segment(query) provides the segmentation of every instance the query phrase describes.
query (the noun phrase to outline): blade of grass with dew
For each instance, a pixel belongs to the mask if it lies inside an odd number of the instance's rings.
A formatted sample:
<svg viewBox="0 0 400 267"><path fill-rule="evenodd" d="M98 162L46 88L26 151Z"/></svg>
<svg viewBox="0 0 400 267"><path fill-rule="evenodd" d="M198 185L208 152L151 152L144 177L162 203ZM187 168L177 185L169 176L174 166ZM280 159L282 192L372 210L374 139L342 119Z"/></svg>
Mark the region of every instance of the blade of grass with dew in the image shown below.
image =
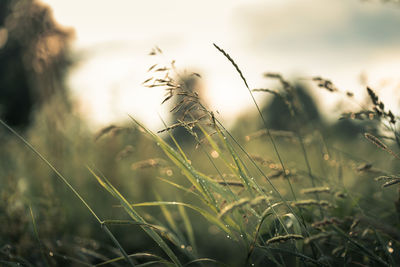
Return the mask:
<svg viewBox="0 0 400 267"><path fill-rule="evenodd" d="M159 208L160 208L163 215L169 226L172 230L178 236L180 240L180 244L185 243L183 242L187 243L185 238L183 234L176 224L172 214L169 210L166 205L160 205ZM157 201L161 201L161 198L157 192L154 192L155 198L156 196Z"/></svg>
<svg viewBox="0 0 400 267"><path fill-rule="evenodd" d="M159 180L169 184L172 186L184 191L187 193L193 194L199 198L201 201L201 196L192 190L188 188L186 188L180 185L166 179L159 177L156 178L159 179Z"/></svg>
<svg viewBox="0 0 400 267"><path fill-rule="evenodd" d="M211 146L219 155L221 159L224 163L227 168L233 173L231 174L237 175L237 169L234 169L232 166L225 157L221 150L217 144L200 124L198 126L200 130L204 135L208 142ZM215 129L217 130L217 134L220 135L221 135L217 125L215 125Z"/></svg>
<svg viewBox="0 0 400 267"><path fill-rule="evenodd" d="M253 185L259 193L266 196L264 191L260 187L254 179L251 179L252 186L250 185L250 181L247 176L247 172L245 172L245 167L242 160L240 158L233 147L230 143L225 135L221 130L217 130L219 136L221 140L225 145L233 158L234 162L235 161L238 172L238 176L243 179L245 186L247 184L251 191ZM265 178L266 176L254 161L243 148L223 126L215 117L216 122L220 124L223 130L227 132L232 139L246 155L252 162ZM274 209L272 208L274 215L280 222L283 228L286 229L286 228L280 217L276 213ZM273 188L278 194L284 203L286 201L281 195L277 189L273 185L271 181L270 183ZM256 217L260 217L256 212ZM287 234L290 233L286 230ZM267 180L270 181L268 178L267 176ZM251 209L250 211L255 211Z"/></svg>
<svg viewBox="0 0 400 267"><path fill-rule="evenodd" d="M212 160L200 141L197 136L194 137L207 157L221 178L226 184L219 183L204 174L200 174L205 178L205 181L210 181L209 186L212 187L215 192L220 194L220 196L228 202L232 201L237 201L238 199L237 195L233 193L229 184L225 180L223 176L215 164L213 160ZM234 229L240 228L240 236L239 240L243 242L243 244L247 247L248 242L247 241L249 234L245 231L244 221L240 218L235 218L227 217L225 220L228 224L233 226ZM196 124L201 130L205 136L207 136L210 141L219 152L221 152L218 147L210 137L201 125L202 124ZM250 206L249 209L254 215L259 216ZM233 169L229 164L225 161L228 166L228 168ZM234 170L232 174L237 174ZM224 184L226 186L220 186Z"/></svg>
<svg viewBox="0 0 400 267"><path fill-rule="evenodd" d="M200 200L201 198L202 197L195 193L190 190L179 185L171 182L162 178L157 178L176 187L185 191L189 193L192 193L199 197ZM227 218L226 223L230 225L234 229L238 229L239 227L231 218ZM178 207L180 207L179 205Z"/></svg>
<svg viewBox="0 0 400 267"><path fill-rule="evenodd" d="M216 120L217 122L221 127L229 136L250 161L253 165L258 171L266 180L271 186L273 190L278 196L283 203L289 210L292 213L297 217L298 217L291 206L292 205L289 205L287 200L284 198L277 188L272 182L271 180L257 164L252 158L249 154L238 142L232 135L222 124L217 118ZM308 231L305 224L302 224L305 232L309 235ZM261 191L259 185L254 181L256 185L262 193L262 194L266 195L265 194L262 190ZM272 208L272 212L276 215L274 208Z"/></svg>
<svg viewBox="0 0 400 267"><path fill-rule="evenodd" d="M214 193L216 193L227 199L227 200L232 199L232 195L227 192L223 184L218 183L218 182L205 174L200 172L196 170L192 170L196 173L196 175L202 178L205 185L206 185L212 189Z"/></svg>
<svg viewBox="0 0 400 267"><path fill-rule="evenodd" d="M218 216L220 218L222 218L226 216L230 213L232 213L235 209L239 209L242 208L250 203L250 199L246 197L247 198L242 198L234 202L232 202L225 206L221 211Z"/></svg>
<svg viewBox="0 0 400 267"><path fill-rule="evenodd" d="M227 167L231 170L234 175L236 173L235 172L232 167L225 159L225 158L218 147L218 146L210 136L201 125L202 124L197 124L198 128L202 131L204 135L210 144L220 156L220 157ZM230 187L226 182L225 179L219 170L214 162L210 157L206 150L203 146L203 144L199 141L200 146L203 151L215 169L222 180L225 184L227 188L223 187L223 190L228 192L231 199L236 200L238 200L236 196L233 192ZM225 194L221 194L224 195L225 199L229 199L228 198ZM214 179L213 182L215 183Z"/></svg>
<svg viewBox="0 0 400 267"><path fill-rule="evenodd" d="M196 211L202 215L205 219L221 228L226 234L231 235L232 235L232 232L226 227L224 223L215 216L205 210L193 205L181 202L176 202L160 201L157 201L153 202L145 202L133 204L130 204L135 207L139 207L167 205L180 206L178 205L184 206Z"/></svg>
<svg viewBox="0 0 400 267"><path fill-rule="evenodd" d="M195 187L199 191L203 197L203 201L212 209L217 212L219 208L214 197L205 184L203 179L197 175L193 168L189 162L184 160L175 150L162 139L144 126L132 117L130 116L133 122L143 129L146 132L154 139L163 151L171 160L182 172L185 176Z"/></svg>
<svg viewBox="0 0 400 267"><path fill-rule="evenodd" d="M275 141L271 134L263 115L255 99L253 94L248 85L247 81L244 76L238 65L236 63L230 56L228 53L227 53L221 48L214 43L214 47L224 55L231 63L239 74L245 85L256 107L260 117L262 119L264 126L267 131L267 134L273 146L275 153L276 154L281 165L283 170L283 173L286 174L286 169L282 159L279 152ZM295 200L296 198L292 185L289 179L287 179L289 185L294 198Z"/></svg>
<svg viewBox="0 0 400 267"><path fill-rule="evenodd" d="M254 200L255 196L253 191L255 190L262 195L266 196L267 197L265 193L257 183L254 178L248 178L248 172L246 167L242 160L228 140L225 135L221 132L219 132L222 139L222 141L226 146L231 154L232 157L236 165L238 171L237 175L241 178L249 193ZM258 218L261 216L252 208L248 209L252 214Z"/></svg>
<svg viewBox="0 0 400 267"><path fill-rule="evenodd" d="M269 178L264 172L257 164L252 158L249 154L239 143L232 135L222 124L216 117L215 120L224 132L226 132L233 141L246 156L258 171L266 180L271 186L273 190L278 196L291 213L298 217L298 216L294 211L292 207L288 203L287 201L282 195L276 187ZM303 222L302 224L304 232L305 232L307 236L310 236L310 234L305 223ZM273 207L271 207L271 209L275 217L279 220L281 220L280 218ZM319 246L318 244L314 245L322 256L324 254L322 250ZM265 192L262 191L256 181L254 181L255 184L259 191L261 191L265 196ZM281 225L285 228L287 233L288 233L286 228L282 221L280 221ZM313 252L315 255L314 251L314 247ZM300 222L299 217L298 219Z"/></svg>
<svg viewBox="0 0 400 267"><path fill-rule="evenodd" d="M169 136L170 136L173 141L179 152L183 158L184 160L188 162L189 161L186 155L181 147L169 129L168 132L167 130ZM167 128L167 126L163 119L159 116L165 128Z"/></svg>
<svg viewBox="0 0 400 267"><path fill-rule="evenodd" d="M181 248L182 243L183 243L181 238L177 236L177 235L159 222L156 222L159 224L154 224L139 222L127 220L105 220L103 223L106 225L135 225L152 229L158 232L165 238L177 247L177 248ZM189 258L195 258L191 254L186 251L185 252Z"/></svg>
<svg viewBox="0 0 400 267"><path fill-rule="evenodd" d="M252 188L259 188L251 178L249 181L247 172L243 162L237 154L224 135L220 130L216 124L213 125L221 141L225 146L234 160L236 164L236 168L233 168L225 159L224 161L233 174L241 178L241 183L245 185L247 190L254 199ZM244 245L248 246L248 238L252 239L249 234L245 230L244 221L238 218L234 218L228 217L227 220L235 222L241 222L239 225L241 233L240 232L241 240L246 244ZM239 201L238 197L233 193L229 186L229 191L233 197L234 202L230 204L233 205ZM249 205L248 209L255 217L260 218L259 214ZM216 149L222 154L217 145L209 136L210 143L214 145L212 146ZM206 130L202 130L205 135L207 136ZM225 179L221 175L222 179L226 183ZM225 193L225 200L228 196ZM255 185L250 185L250 181ZM213 118L215 118L212 113Z"/></svg>
<svg viewBox="0 0 400 267"><path fill-rule="evenodd" d="M120 203L129 216L135 221L141 222L145 223L145 221L132 207L129 203L115 187L104 177L100 178L88 165L87 167L88 169L96 179L99 183L101 185L113 196L120 201ZM147 228L143 226L142 228L160 247L177 266L181 266L181 264L177 257L171 249L157 233L152 229Z"/></svg>
<svg viewBox="0 0 400 267"><path fill-rule="evenodd" d="M244 169L244 167L237 154L227 139L225 135L224 136L222 132L218 132L222 134L220 136L221 140L227 148L237 168L239 177L243 182L246 187L247 191L251 194L250 195L254 197L254 193L252 187L254 182L253 179L249 179L248 175Z"/></svg>
<svg viewBox="0 0 400 267"><path fill-rule="evenodd" d="M61 180L74 194L80 200L93 216L99 223L101 226L102 222L100 219L90 206L76 190L68 181L50 162L37 150L24 138L2 120L0 118L0 123L6 128L21 141L35 154L55 173L57 177L61 179ZM106 226L104 229L111 239L120 250L123 255L128 263L132 266L134 266L133 262L127 257L127 253L125 251L114 236Z"/></svg>
<svg viewBox="0 0 400 267"><path fill-rule="evenodd" d="M189 242L189 243L191 246L195 255L197 255L197 251L198 251L195 239L195 237L192 225L190 220L184 207L185 206L182 206L178 205L178 210L181 217L183 221L185 229Z"/></svg>

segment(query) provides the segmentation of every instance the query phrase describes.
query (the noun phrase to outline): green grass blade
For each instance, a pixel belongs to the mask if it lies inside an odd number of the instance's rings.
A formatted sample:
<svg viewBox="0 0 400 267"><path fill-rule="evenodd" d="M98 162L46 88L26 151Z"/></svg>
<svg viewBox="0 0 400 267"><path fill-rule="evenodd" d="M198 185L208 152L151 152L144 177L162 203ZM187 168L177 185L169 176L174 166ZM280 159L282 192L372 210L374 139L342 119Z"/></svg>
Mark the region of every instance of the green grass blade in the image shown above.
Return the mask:
<svg viewBox="0 0 400 267"><path fill-rule="evenodd" d="M187 193L193 194L201 200L202 200L202 196L201 196L189 188L187 188L185 187L168 180L160 177L158 177L156 178L166 183L170 184L170 185L179 189L186 192Z"/></svg>
<svg viewBox="0 0 400 267"><path fill-rule="evenodd" d="M120 201L120 203L129 216L135 221L146 223L144 219L135 211L129 203L122 195L109 181L104 178L100 178L89 166L88 169L100 184L116 198ZM177 257L171 249L157 233L152 229L146 227L142 227L143 230L157 243L177 266L181 266L181 264Z"/></svg>
<svg viewBox="0 0 400 267"><path fill-rule="evenodd" d="M238 155L229 141L226 137L222 132L220 132L222 141L227 148L237 168L237 172L238 176L243 182L248 192L253 196L254 196L253 187L252 189L253 184L252 180L249 177Z"/></svg>
<svg viewBox="0 0 400 267"><path fill-rule="evenodd" d="M232 233L225 225L224 223L215 216L205 210L193 205L181 202L174 202L160 201L157 201L153 202L145 202L134 204L131 206L138 207L161 206L162 205L184 206L196 211L200 214L206 219L210 222L220 227L223 231L229 235L233 234Z"/></svg>
<svg viewBox="0 0 400 267"><path fill-rule="evenodd" d="M188 237L189 242L193 249L194 254L196 255L198 250L197 249L193 228L190 220L184 207L180 205L178 205L178 210L183 221L186 233Z"/></svg>
<svg viewBox="0 0 400 267"><path fill-rule="evenodd" d="M169 226L173 231L178 236L180 240L180 244L185 243L187 243L183 234L176 224L172 214L167 207L168 206L162 205L160 206L159 206ZM156 193L155 194L156 198L158 201L162 201L161 200L160 196Z"/></svg>
<svg viewBox="0 0 400 267"><path fill-rule="evenodd" d="M43 245L39 237L39 234L37 229L36 222L31 205L29 205L29 208L32 221L34 232L36 239L37 239L43 261L46 266L49 266L48 259L47 261L46 255L43 249Z"/></svg>
<svg viewBox="0 0 400 267"><path fill-rule="evenodd" d="M199 191L203 197L203 201L212 209L218 211L218 206L216 202L214 197L205 183L203 177L200 177L198 173L194 170L191 164L187 161L169 145L165 141L155 134L148 129L139 122L132 117L130 117L134 123L135 123L151 136L157 143L166 155L181 171L185 176L195 187Z"/></svg>
<svg viewBox="0 0 400 267"><path fill-rule="evenodd" d="M181 147L174 136L173 135L169 129L168 132L167 130L169 136L170 136L178 150L181 155L184 159L185 161L189 161L186 155ZM168 128L166 124L162 118L161 119L161 115L160 118L165 128Z"/></svg>

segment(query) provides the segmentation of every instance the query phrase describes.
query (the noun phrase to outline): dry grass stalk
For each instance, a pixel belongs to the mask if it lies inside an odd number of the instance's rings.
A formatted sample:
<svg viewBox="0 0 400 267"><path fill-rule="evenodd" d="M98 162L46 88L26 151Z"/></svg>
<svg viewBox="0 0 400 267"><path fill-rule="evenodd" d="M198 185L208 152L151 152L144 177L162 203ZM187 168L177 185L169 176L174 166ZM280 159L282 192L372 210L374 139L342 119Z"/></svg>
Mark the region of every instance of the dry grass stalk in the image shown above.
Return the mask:
<svg viewBox="0 0 400 267"><path fill-rule="evenodd" d="M328 187L316 187L312 188L309 188L301 190L301 193L304 194L322 193L330 193L331 191L332 190Z"/></svg>
<svg viewBox="0 0 400 267"><path fill-rule="evenodd" d="M341 191L339 191L335 193L335 197L338 198L343 199L347 197L347 194Z"/></svg>
<svg viewBox="0 0 400 267"><path fill-rule="evenodd" d="M280 137L289 139L293 140L295 139L295 135L294 133L290 131L278 130L270 130L270 134L275 137ZM263 129L258 131L257 131L248 135L245 137L246 141L250 141L267 135L268 134L267 130Z"/></svg>
<svg viewBox="0 0 400 267"><path fill-rule="evenodd" d="M193 128L203 117L202 117L198 119L193 121L187 122L181 121L166 128L158 131L157 133L160 133L174 129L181 126L184 127L189 127Z"/></svg>
<svg viewBox="0 0 400 267"><path fill-rule="evenodd" d="M271 238L266 242L267 244L278 243L278 242L281 243L291 240L300 240L304 239L304 237L300 235L296 234L287 234L289 235L278 236Z"/></svg>
<svg viewBox="0 0 400 267"><path fill-rule="evenodd" d="M273 172L268 175L268 178L273 179L279 178L281 177L285 177L284 172L283 170L277 170Z"/></svg>
<svg viewBox="0 0 400 267"><path fill-rule="evenodd" d="M260 163L262 165L267 166L272 163L274 163L273 161L266 159L265 159L258 155L252 154L249 156L256 162Z"/></svg>
<svg viewBox="0 0 400 267"><path fill-rule="evenodd" d="M319 77L315 77L311 79L316 82L317 82L318 87L323 88L329 91L330 92L336 92L339 90L336 87L330 80Z"/></svg>
<svg viewBox="0 0 400 267"><path fill-rule="evenodd" d="M318 206L327 207L333 207L333 205L329 203L330 202L324 200L318 201L314 199L309 199L307 200L302 200L296 201L291 203L292 206L297 207L314 206L314 205Z"/></svg>
<svg viewBox="0 0 400 267"><path fill-rule="evenodd" d="M365 133L364 135L366 139L370 141L370 142L374 144L378 147L387 152L393 156L398 159L400 159L400 157L389 148L388 147L387 145L383 143L380 139L373 135L369 133Z"/></svg>
<svg viewBox="0 0 400 267"><path fill-rule="evenodd" d="M265 92L270 93L274 95L280 97L284 97L281 94L274 90L262 88L258 88L256 89L252 89L253 92Z"/></svg>
<svg viewBox="0 0 400 267"><path fill-rule="evenodd" d="M243 199L239 199L239 200L229 204L223 208L218 216L221 218L225 217L228 213L232 212L233 210L244 206L248 204L249 204L250 200L249 198L241 198Z"/></svg>
<svg viewBox="0 0 400 267"><path fill-rule="evenodd" d="M400 180L400 177L391 175L392 176L380 176L375 178L375 181L387 181L396 180Z"/></svg>
<svg viewBox="0 0 400 267"><path fill-rule="evenodd" d="M330 225L335 224L335 225L344 223L343 222L343 221L335 217L331 217L333 218L328 218L321 221L314 222L311 226L314 228L319 228Z"/></svg>
<svg viewBox="0 0 400 267"><path fill-rule="evenodd" d="M269 214L269 213L273 211L271 210L278 206L284 204L283 202L278 202L276 203L275 203L271 205L267 208L264 211L261 216L261 218L263 218Z"/></svg>
<svg viewBox="0 0 400 267"><path fill-rule="evenodd" d="M364 135L366 139L368 139L371 143L375 144L375 145L383 150L387 150L388 148L386 144L385 144L379 139L373 135L369 133L365 133Z"/></svg>
<svg viewBox="0 0 400 267"><path fill-rule="evenodd" d="M382 186L383 187L387 187L400 183L400 179L395 179L384 183Z"/></svg>
<svg viewBox="0 0 400 267"><path fill-rule="evenodd" d="M119 161L124 158L125 158L131 154L134 150L133 146L129 145L127 145L124 149L119 152L116 157L116 160Z"/></svg>
<svg viewBox="0 0 400 267"><path fill-rule="evenodd" d="M330 232L323 232L306 238L305 237L304 244L308 244L312 242L320 240L326 238L330 237L334 234Z"/></svg>
<svg viewBox="0 0 400 267"><path fill-rule="evenodd" d="M269 203L271 199L271 197L263 196L259 196L257 197L252 200L251 200L250 204L251 206L255 206L267 203Z"/></svg>
<svg viewBox="0 0 400 267"><path fill-rule="evenodd" d="M241 187L242 188L244 187L243 183L239 181L232 181L216 180L214 181L220 184L220 185L229 186Z"/></svg>
<svg viewBox="0 0 400 267"><path fill-rule="evenodd" d="M248 89L249 87L247 81L243 75L242 71L240 69L236 63L230 56L228 53L227 53L221 48L214 43L214 47L222 53L232 64L235 68L236 70L239 74L241 78L245 84Z"/></svg>
<svg viewBox="0 0 400 267"><path fill-rule="evenodd" d="M369 163L365 163L360 165L355 169L359 172L362 172L370 170L372 168L372 164Z"/></svg>
<svg viewBox="0 0 400 267"><path fill-rule="evenodd" d="M396 122L395 116L393 114L389 109L389 111L385 111L385 106L383 102L379 100L379 98L377 94L369 87L367 87L367 91L370 98L374 106L373 110L379 117L384 116L382 117L389 118L389 123L395 124Z"/></svg>
<svg viewBox="0 0 400 267"><path fill-rule="evenodd" d="M146 160L145 160L133 163L131 166L132 171L133 170L150 168L154 167L158 167L164 165L165 163L166 162L162 159L154 158Z"/></svg>
<svg viewBox="0 0 400 267"><path fill-rule="evenodd" d="M284 79L282 75L278 73L274 73L268 72L266 73L264 73L264 77L272 79L274 79L278 80L281 84L283 88L286 92L287 93L291 93L292 89L293 89L291 85L288 81Z"/></svg>
<svg viewBox="0 0 400 267"><path fill-rule="evenodd" d="M364 111L354 112L350 112L342 113L340 118L338 119L340 120L347 119L351 119L364 120L369 119L369 120L373 119L376 112L368 110L362 110Z"/></svg>
<svg viewBox="0 0 400 267"><path fill-rule="evenodd" d="M111 125L104 128L103 128L97 132L94 139L96 141L106 134L110 133L114 135L122 129L124 129L123 128L115 126L116 125Z"/></svg>

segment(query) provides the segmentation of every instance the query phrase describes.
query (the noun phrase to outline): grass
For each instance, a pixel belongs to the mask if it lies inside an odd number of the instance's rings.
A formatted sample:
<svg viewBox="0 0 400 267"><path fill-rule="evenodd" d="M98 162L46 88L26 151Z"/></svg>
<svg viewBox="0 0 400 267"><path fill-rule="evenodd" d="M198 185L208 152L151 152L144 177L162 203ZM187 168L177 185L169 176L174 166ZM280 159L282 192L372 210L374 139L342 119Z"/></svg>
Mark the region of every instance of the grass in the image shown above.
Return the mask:
<svg viewBox="0 0 400 267"><path fill-rule="evenodd" d="M33 128L24 138L0 119L0 124L14 136L3 139L5 149L1 151L3 177L1 219L3 227L0 260L3 265L43 266L62 265L78 266L266 266L395 266L400 264L399 249L400 233L399 229L400 200L396 188L399 182L396 146L400 146L397 128L397 118L381 101L373 89L367 88L370 104L357 111L343 113L345 120L359 120L364 124L358 125L365 135L355 135L349 141L337 136L333 127L310 121L296 86L277 73L267 73L264 77L279 81L280 87L273 89L251 89L239 66L226 51L214 44L216 48L236 70L242 79L258 114L245 120L261 122L226 130L218 116L207 108L191 85L193 80L200 79L198 74L182 75L173 62L168 66L153 65L149 70L151 77L144 82L145 87L166 90L165 104L175 100L171 111L175 120L157 133L150 131L145 125L131 117L130 125L110 126L93 135L80 128L80 124L71 122L68 131L60 132L55 136L43 127ZM291 117L287 122L288 130L270 129L268 117L252 95L257 92L270 94L282 100ZM331 81L317 77L312 79L319 87L333 93L342 93ZM17 138L35 155L28 155L26 149L16 142ZM47 146L43 140L51 136L55 143ZM351 100L354 94L345 91L342 96ZM155 57L163 52L157 48L150 53ZM58 176L60 183L55 183L54 178ZM13 235L14 227L20 230ZM54 149L54 144L62 149Z"/></svg>

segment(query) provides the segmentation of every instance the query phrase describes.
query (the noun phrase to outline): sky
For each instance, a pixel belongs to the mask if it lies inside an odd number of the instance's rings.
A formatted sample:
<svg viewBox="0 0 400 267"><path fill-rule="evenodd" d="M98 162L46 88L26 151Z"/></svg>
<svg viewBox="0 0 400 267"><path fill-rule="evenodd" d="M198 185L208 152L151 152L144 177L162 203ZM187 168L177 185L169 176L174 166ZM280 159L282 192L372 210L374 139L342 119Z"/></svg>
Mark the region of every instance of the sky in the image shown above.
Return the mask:
<svg viewBox="0 0 400 267"><path fill-rule="evenodd" d="M400 74L400 7L390 4L384 4L373 1L351 0L204 0L200 1L186 0L116 0L112 1L98 0L41 0L52 8L55 19L62 25L74 29L75 33L72 50L79 60L68 76L68 85L74 98L78 103L79 111L94 128L125 120L129 114L145 123L153 130L161 126L160 117L167 118L167 108L160 106L164 94L163 90L145 88L140 84L149 77L147 70L151 65L175 60L178 68L200 73L210 109L218 112L221 119L231 125L239 114L255 109L250 96L232 65L213 47L213 42L229 53L242 70L251 88L264 88L270 85L262 74L266 72L280 72L290 79L320 76L330 79L343 91L353 91L358 102L365 97L365 85L360 84L360 76L367 77L367 82L392 110L399 110ZM311 91L326 114L335 117L337 113L337 102L341 98L315 88ZM148 55L151 49L156 46L163 50L163 57L152 57ZM259 95L256 100L262 103L266 99Z"/></svg>

